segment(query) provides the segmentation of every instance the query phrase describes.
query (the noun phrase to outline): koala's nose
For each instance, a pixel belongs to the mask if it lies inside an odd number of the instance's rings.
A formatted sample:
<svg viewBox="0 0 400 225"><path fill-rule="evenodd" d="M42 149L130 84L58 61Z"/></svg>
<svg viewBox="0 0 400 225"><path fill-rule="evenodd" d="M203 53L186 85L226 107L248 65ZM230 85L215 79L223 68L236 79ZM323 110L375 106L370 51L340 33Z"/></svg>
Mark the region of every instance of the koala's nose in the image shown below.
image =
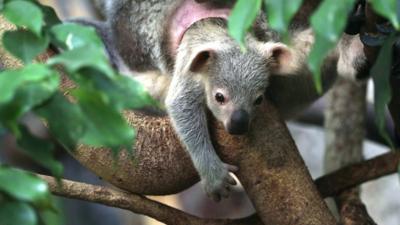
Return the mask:
<svg viewBox="0 0 400 225"><path fill-rule="evenodd" d="M242 110L238 110L234 111L231 117L227 127L227 130L230 134L235 135L241 135L245 134L248 130L249 124L249 115L246 111L241 109Z"/></svg>

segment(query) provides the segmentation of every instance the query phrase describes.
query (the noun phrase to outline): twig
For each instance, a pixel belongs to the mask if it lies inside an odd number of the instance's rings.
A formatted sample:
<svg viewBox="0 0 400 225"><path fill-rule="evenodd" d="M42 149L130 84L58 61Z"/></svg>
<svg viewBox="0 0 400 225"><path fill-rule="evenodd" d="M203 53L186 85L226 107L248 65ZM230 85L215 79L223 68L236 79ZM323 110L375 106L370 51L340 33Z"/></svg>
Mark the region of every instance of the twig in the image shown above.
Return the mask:
<svg viewBox="0 0 400 225"><path fill-rule="evenodd" d="M98 203L109 206L128 210L132 212L149 216L164 223L174 225L229 225L262 224L255 216L238 220L220 219L202 219L166 205L149 199L143 196L122 191L106 187L99 186L78 182L62 179L61 181L62 185L60 187L55 178L43 175L37 175L47 182L52 193L59 196L75 199Z"/></svg>
<svg viewBox="0 0 400 225"><path fill-rule="evenodd" d="M359 185L365 182L373 180L381 177L387 175L397 172L398 166L400 162L400 151L393 152L387 153L369 160L364 161L344 168L319 178L315 182L320 192L323 197L327 197L334 196L343 191Z"/></svg>

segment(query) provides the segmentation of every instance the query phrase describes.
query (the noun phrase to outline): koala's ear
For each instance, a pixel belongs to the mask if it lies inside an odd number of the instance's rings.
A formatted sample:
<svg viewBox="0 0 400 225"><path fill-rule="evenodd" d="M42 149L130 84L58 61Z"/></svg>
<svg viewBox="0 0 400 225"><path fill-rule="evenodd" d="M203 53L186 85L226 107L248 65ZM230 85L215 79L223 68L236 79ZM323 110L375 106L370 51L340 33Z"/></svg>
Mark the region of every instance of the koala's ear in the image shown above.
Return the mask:
<svg viewBox="0 0 400 225"><path fill-rule="evenodd" d="M205 49L198 51L192 56L190 61L189 64L190 64L189 69L191 72L198 73L202 72L206 70L210 62L210 61L214 56L214 51L210 49Z"/></svg>
<svg viewBox="0 0 400 225"><path fill-rule="evenodd" d="M298 68L295 57L294 51L282 43L272 43L268 42L268 43L263 44L262 49L263 53L267 59L267 64L271 71L272 75L287 75L294 74Z"/></svg>

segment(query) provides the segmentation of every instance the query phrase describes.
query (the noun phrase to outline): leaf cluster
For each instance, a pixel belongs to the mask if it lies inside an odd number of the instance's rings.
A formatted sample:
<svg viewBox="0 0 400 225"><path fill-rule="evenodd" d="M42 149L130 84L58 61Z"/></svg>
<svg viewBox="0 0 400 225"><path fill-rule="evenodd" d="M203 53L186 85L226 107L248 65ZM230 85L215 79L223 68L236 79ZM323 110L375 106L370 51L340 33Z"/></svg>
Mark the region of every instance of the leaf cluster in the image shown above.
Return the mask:
<svg viewBox="0 0 400 225"><path fill-rule="evenodd" d="M5 19L15 25L16 29L5 32L2 38L2 45L12 55L23 63L23 68L2 68L0 75L0 132L11 133L16 137L20 149L38 163L46 168L57 177L62 176L63 166L54 156L55 147L54 142L37 136L29 130L23 119L28 113L36 115L49 128L53 140L72 152L76 145L83 144L98 147L108 147L116 154L123 149L131 151L135 138L135 129L129 126L122 115L123 110L136 109L156 103L140 84L131 78L117 73L110 65L102 42L94 29L73 23L61 23L54 10L33 0L5 0L0 3L0 12ZM30 225L43 224L42 211L51 209L50 195L46 183L26 172L0 165L0 224L5 225L23 224ZM45 63L35 60L39 54L43 53L50 47L60 50L60 54L49 58ZM59 89L64 78L70 80L74 86L66 90Z"/></svg>

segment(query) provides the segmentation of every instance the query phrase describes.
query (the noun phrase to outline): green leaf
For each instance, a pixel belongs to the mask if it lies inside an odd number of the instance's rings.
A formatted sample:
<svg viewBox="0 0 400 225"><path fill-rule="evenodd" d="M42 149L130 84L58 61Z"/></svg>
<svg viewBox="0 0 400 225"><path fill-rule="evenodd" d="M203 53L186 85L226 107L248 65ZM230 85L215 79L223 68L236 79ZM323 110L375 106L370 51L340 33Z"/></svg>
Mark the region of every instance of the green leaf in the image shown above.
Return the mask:
<svg viewBox="0 0 400 225"><path fill-rule="evenodd" d="M48 188L47 183L35 176L30 173L20 170L4 166L0 166L0 180L8 182L0 182L0 191L1 191L16 199L33 203L36 205L47 205L50 200L50 194Z"/></svg>
<svg viewBox="0 0 400 225"><path fill-rule="evenodd" d="M72 23L65 23L52 27L51 31L56 41L62 45L65 48L70 50L90 45L103 49L104 47L102 40L98 36L96 31L93 27L83 26L78 24Z"/></svg>
<svg viewBox="0 0 400 225"><path fill-rule="evenodd" d="M55 26L56 25L62 23L62 22L58 17L54 9L51 7L43 5L40 5L40 7L43 13L44 13L44 17L45 25L49 27Z"/></svg>
<svg viewBox="0 0 400 225"><path fill-rule="evenodd" d="M18 30L16 31L8 31L4 33L3 38L3 44L6 50L10 52L13 55L22 60L25 64L29 63L39 54L43 52L47 49L49 42L49 38L46 36L42 37L38 37L31 32L26 30Z"/></svg>
<svg viewBox="0 0 400 225"><path fill-rule="evenodd" d="M315 43L310 52L308 62L309 67L313 75L316 85L317 90L320 94L322 92L321 75L320 69L325 58L328 54L331 49L335 46L339 39L346 25L348 14L354 7L355 0L344 0L339 2L335 0L324 0L317 10L311 17L311 24L315 34Z"/></svg>
<svg viewBox="0 0 400 225"><path fill-rule="evenodd" d="M42 210L38 213L40 213L40 217L43 223L42 225L64 225L66 224L66 220L65 216L63 212L63 202L61 198L52 198L52 199L55 204L55 209L51 210Z"/></svg>
<svg viewBox="0 0 400 225"><path fill-rule="evenodd" d="M318 93L322 93L322 86L321 73L320 69L322 65L324 57L328 54L328 53L335 45L336 44L330 41L325 38L321 37L317 34L316 36L315 34L315 40L316 40L313 47L308 59L308 66L310 70L313 74L313 77Z"/></svg>
<svg viewBox="0 0 400 225"><path fill-rule="evenodd" d="M287 29L289 25L291 20L300 7L303 1L304 0L264 0L265 8L267 13L268 19L268 25L273 29L277 31L285 36L287 36Z"/></svg>
<svg viewBox="0 0 400 225"><path fill-rule="evenodd" d="M28 204L27 203L17 202L4 202L0 207L0 224L3 225L37 225L38 223L38 219L34 209Z"/></svg>
<svg viewBox="0 0 400 225"><path fill-rule="evenodd" d="M155 100L154 100L142 85L138 82L130 77L122 75L118 75L112 79L102 76L95 71L89 69L83 70L80 72L85 75L80 76L81 78L77 83L82 86L93 87L98 90L106 94L108 101L114 108L118 110L129 109L135 109L142 108L146 106L157 106L160 104Z"/></svg>
<svg viewBox="0 0 400 225"><path fill-rule="evenodd" d="M235 5L228 20L228 30L230 35L240 44L242 49L244 49L244 38L247 32L252 25L257 15L261 8L262 0L238 0Z"/></svg>
<svg viewBox="0 0 400 225"><path fill-rule="evenodd" d="M113 70L109 64L108 60L103 49L91 45L89 46L85 46L61 53L61 54L51 58L47 61L49 65L53 65L60 64L64 66L67 70L71 74L76 72L81 69L90 67L97 70L110 77L116 76Z"/></svg>
<svg viewBox="0 0 400 225"><path fill-rule="evenodd" d="M62 177L61 176L63 171L63 167L61 163L57 161L54 157L54 146L51 142L38 138L34 136L24 127L20 125L20 129L22 134L17 140L18 145L20 146L22 151L29 155L32 159L41 165L50 170L52 174L58 178Z"/></svg>
<svg viewBox="0 0 400 225"><path fill-rule="evenodd" d="M69 150L74 150L75 146L83 136L86 129L85 124L86 124L84 114L83 116L81 109L77 105L70 102L61 94L57 93L48 101L35 111L38 115L46 119L49 129L52 134L65 148Z"/></svg>
<svg viewBox="0 0 400 225"><path fill-rule="evenodd" d="M82 138L83 143L97 147L104 146L110 147L116 152L121 146L126 148L131 149L135 136L135 131L127 123L120 113L109 106L109 102L106 102L106 100L99 91L84 89L76 89L72 94L78 101L78 103L86 117L86 124L88 128L87 132Z"/></svg>
<svg viewBox="0 0 400 225"><path fill-rule="evenodd" d="M396 30L400 30L399 19L397 13L398 8L397 4L399 4L397 0L369 0L370 4L371 2L372 7L377 13L391 21L391 22L396 29Z"/></svg>
<svg viewBox="0 0 400 225"><path fill-rule="evenodd" d="M392 148L394 145L388 133L387 127L385 125L385 114L387 106L391 99L391 93L390 78L392 58L392 46L396 39L395 35L391 35L385 42L380 51L377 59L375 63L370 72L372 76L374 84L375 90L374 102L375 112L375 122L381 135Z"/></svg>
<svg viewBox="0 0 400 225"><path fill-rule="evenodd" d="M155 106L159 105L157 101L153 99L143 86L138 82L131 78L126 76L120 75L114 81L108 88L101 89L107 94L111 100L111 103L117 105L116 109L137 109L142 108L146 106Z"/></svg>
<svg viewBox="0 0 400 225"><path fill-rule="evenodd" d="M0 73L0 88L1 92L0 99L0 104L9 102L13 98L16 93L17 89L24 85L28 83L37 82L41 81L55 75L54 72L47 68L46 66L38 64L32 64L23 68L15 70L7 70Z"/></svg>
<svg viewBox="0 0 400 225"><path fill-rule="evenodd" d="M34 33L39 37L41 36L41 29L43 22L43 15L39 7L32 3L28 1L19 0L15 0L7 3L4 7L3 12L4 16L11 22L20 27L25 27Z"/></svg>
<svg viewBox="0 0 400 225"><path fill-rule="evenodd" d="M18 123L18 119L24 114L49 99L57 90L60 82L58 76L53 71L49 70L46 66L37 64L32 64L21 69L12 71L7 71L0 73L0 90L4 90L4 95L0 95L0 120L5 125L18 137L21 135L17 125Z"/></svg>
<svg viewBox="0 0 400 225"><path fill-rule="evenodd" d="M26 84L23 87L19 88L12 102L0 106L0 115L4 118L14 119L15 120L30 110L48 100L56 91L58 87L59 81L58 77L54 76L36 83ZM9 115L11 116L4 116Z"/></svg>

